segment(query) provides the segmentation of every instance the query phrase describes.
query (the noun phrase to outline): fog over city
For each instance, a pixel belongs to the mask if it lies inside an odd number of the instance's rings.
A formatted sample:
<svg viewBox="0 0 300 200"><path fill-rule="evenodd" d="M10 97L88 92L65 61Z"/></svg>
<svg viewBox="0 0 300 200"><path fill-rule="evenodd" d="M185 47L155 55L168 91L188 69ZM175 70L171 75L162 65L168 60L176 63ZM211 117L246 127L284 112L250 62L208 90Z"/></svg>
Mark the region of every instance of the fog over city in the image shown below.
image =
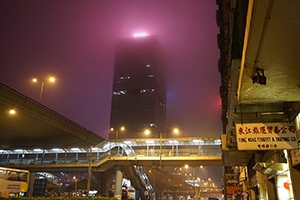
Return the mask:
<svg viewBox="0 0 300 200"><path fill-rule="evenodd" d="M184 1L180 0L150 1L66 1L2 1L0 17L1 57L0 56L1 67L0 82L37 101L39 100L40 88L40 82L32 83L31 78L46 79L51 75L56 77L55 83L51 84L46 81L41 102L46 106L105 138L108 138L114 61L115 46L118 39L130 37L139 32L144 32L150 35L157 35L166 56L168 68L167 83L167 115L168 127L178 127L187 136L210 137L220 137L221 131L221 106L219 93L220 77L218 70L219 49L217 47L217 35L219 31L216 22L216 2L209 0L198 0Z"/></svg>

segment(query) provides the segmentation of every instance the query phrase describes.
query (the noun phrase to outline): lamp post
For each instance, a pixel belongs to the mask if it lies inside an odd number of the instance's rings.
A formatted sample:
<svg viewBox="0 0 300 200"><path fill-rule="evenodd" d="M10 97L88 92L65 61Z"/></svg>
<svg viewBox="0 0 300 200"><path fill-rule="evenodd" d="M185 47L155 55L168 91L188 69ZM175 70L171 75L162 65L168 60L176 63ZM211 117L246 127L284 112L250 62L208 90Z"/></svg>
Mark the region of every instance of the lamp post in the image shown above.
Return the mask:
<svg viewBox="0 0 300 200"><path fill-rule="evenodd" d="M162 137L163 131L159 131L160 139L160 152L159 150L160 154L159 152L160 156L160 166L161 168L161 163L162 149ZM176 128L173 129L173 134L179 134L179 130ZM144 133L148 135L152 132L151 131L147 129L146 129Z"/></svg>
<svg viewBox="0 0 300 200"><path fill-rule="evenodd" d="M160 131L160 170L161 172L161 167L162 153L162 131Z"/></svg>
<svg viewBox="0 0 300 200"><path fill-rule="evenodd" d="M61 187L62 183L60 183L59 186L59 194L61 191Z"/></svg>
<svg viewBox="0 0 300 200"><path fill-rule="evenodd" d="M163 131L159 131L160 139L160 152L159 150L160 154L159 152L160 158L159 166L160 174L160 183L161 181L161 175L162 167L161 163L162 159L162 137ZM173 134L179 134L179 130L176 128L174 129L173 130ZM145 130L145 131L144 133L148 135L149 133L150 135L150 130ZM161 199L161 194L159 194L159 199Z"/></svg>
<svg viewBox="0 0 300 200"><path fill-rule="evenodd" d="M39 103L41 103L41 100L44 87L45 80L42 80L40 94ZM55 80L55 78L54 77L50 77L49 80L50 82L54 82ZM33 82L37 82L38 80L35 78L32 79Z"/></svg>
<svg viewBox="0 0 300 200"><path fill-rule="evenodd" d="M124 126L120 127L120 128L115 130L115 136L117 140L118 138L119 130L124 131L125 131L125 127ZM113 131L115 129L113 127L109 130Z"/></svg>
<svg viewBox="0 0 300 200"><path fill-rule="evenodd" d="M77 189L77 180L76 176L73 176L73 178L75 181L75 193Z"/></svg>
<svg viewBox="0 0 300 200"><path fill-rule="evenodd" d="M179 131L176 127L173 131L173 134L179 134Z"/></svg>

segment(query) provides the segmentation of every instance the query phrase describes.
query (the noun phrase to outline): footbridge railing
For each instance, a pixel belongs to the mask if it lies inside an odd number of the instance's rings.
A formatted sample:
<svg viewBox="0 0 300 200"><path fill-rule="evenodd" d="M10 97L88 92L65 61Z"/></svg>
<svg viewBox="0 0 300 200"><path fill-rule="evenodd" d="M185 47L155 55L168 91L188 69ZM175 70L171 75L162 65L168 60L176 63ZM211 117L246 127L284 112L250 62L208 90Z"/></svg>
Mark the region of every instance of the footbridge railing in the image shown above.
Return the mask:
<svg viewBox="0 0 300 200"><path fill-rule="evenodd" d="M218 138L178 138L174 139L166 138L164 139L142 139L120 140L107 140L91 148L84 148L76 147L63 149L59 148L45 149L41 148L31 149L0 149L0 165L32 165L55 164L83 164L88 163L89 159L90 151L92 151L92 163L98 163L104 159L116 157L134 157L147 159L149 160L153 159L154 160L168 158L183 157L194 160L194 157L204 157L221 156L221 140Z"/></svg>

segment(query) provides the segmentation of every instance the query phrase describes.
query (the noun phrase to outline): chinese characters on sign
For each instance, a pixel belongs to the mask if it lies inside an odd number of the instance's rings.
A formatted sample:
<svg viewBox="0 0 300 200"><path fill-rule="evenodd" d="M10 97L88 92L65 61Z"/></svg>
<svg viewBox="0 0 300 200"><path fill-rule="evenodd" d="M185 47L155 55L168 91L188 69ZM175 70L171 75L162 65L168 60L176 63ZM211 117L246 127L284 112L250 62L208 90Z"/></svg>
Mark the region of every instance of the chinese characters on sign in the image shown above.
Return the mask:
<svg viewBox="0 0 300 200"><path fill-rule="evenodd" d="M20 189L21 184L19 183L7 183L7 185L6 190L9 191L19 191Z"/></svg>
<svg viewBox="0 0 300 200"><path fill-rule="evenodd" d="M237 186L228 186L226 187L227 193L228 194L237 194L241 195L241 187Z"/></svg>
<svg viewBox="0 0 300 200"><path fill-rule="evenodd" d="M236 124L236 131L238 147L239 150L270 150L291 149L298 148L297 139L295 128L294 124L286 123L251 123L247 124Z"/></svg>

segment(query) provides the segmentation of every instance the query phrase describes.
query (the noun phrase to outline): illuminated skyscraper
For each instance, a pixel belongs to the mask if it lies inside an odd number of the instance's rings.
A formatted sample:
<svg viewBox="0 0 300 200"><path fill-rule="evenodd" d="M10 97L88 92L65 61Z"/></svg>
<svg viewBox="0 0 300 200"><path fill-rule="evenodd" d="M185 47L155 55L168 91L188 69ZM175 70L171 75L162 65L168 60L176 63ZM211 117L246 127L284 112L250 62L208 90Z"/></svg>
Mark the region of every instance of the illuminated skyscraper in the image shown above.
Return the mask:
<svg viewBox="0 0 300 200"><path fill-rule="evenodd" d="M150 137L156 137L159 131L165 131L166 117L166 66L162 50L156 36L151 36L139 35L144 37L138 37L123 39L118 42L116 48L112 96L111 117L110 126L115 130L110 132L109 138L112 139L116 138L116 131L118 131L118 138L137 138L148 137L143 132L147 129L151 129L152 134ZM125 131L118 130L123 126L125 127Z"/></svg>

